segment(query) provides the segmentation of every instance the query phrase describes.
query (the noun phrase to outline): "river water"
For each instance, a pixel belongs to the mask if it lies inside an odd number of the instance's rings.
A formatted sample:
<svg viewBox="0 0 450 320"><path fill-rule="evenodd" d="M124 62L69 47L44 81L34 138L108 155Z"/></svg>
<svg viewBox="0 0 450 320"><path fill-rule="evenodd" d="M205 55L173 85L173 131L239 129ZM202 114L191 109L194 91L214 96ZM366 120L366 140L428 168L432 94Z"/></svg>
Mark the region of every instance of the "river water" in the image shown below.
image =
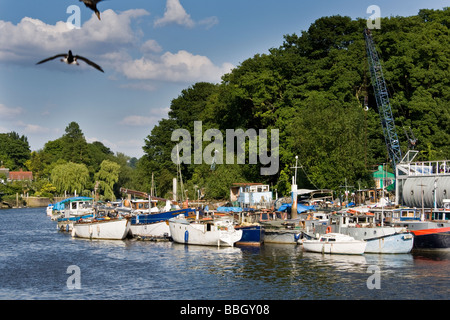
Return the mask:
<svg viewBox="0 0 450 320"><path fill-rule="evenodd" d="M450 270L450 251L414 252L410 254L390 255L367 254L362 256L326 255L304 252L300 245L282 245L266 244L260 247L244 247L224 248L182 245L170 242L154 242L129 239L122 241L109 241L77 239L56 230L56 223L46 216L45 208L0 209L0 299L7 300L192 300L323 300L333 299L372 300L449 300Z"/></svg>

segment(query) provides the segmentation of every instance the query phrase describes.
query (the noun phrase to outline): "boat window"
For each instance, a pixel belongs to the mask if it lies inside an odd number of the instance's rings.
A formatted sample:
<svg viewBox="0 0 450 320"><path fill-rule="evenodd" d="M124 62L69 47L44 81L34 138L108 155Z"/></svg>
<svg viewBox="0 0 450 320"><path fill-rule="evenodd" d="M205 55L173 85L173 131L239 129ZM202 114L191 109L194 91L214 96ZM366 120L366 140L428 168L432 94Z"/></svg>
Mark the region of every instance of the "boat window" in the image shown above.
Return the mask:
<svg viewBox="0 0 450 320"><path fill-rule="evenodd" d="M333 238L329 238L328 241L335 241L337 240Z"/></svg>
<svg viewBox="0 0 450 320"><path fill-rule="evenodd" d="M72 207L71 205L72 209L76 209L77 205L77 203L75 202L73 202L71 203Z"/></svg>

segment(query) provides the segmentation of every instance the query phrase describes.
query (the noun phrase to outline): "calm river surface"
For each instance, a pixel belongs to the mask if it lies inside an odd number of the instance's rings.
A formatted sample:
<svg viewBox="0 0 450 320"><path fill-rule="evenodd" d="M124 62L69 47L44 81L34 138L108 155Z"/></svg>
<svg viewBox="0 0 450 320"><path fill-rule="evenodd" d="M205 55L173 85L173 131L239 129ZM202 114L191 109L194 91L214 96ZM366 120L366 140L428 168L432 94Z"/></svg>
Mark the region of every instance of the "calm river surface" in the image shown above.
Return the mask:
<svg viewBox="0 0 450 320"><path fill-rule="evenodd" d="M376 299L385 300L446 300L450 298L450 252L414 252L410 254L392 255L337 256L302 252L302 246L266 244L260 247L245 247L223 248L181 245L170 242L156 242L131 240L109 241L75 239L69 234L56 231L56 223L46 216L45 208L0 209L0 300L99 300L294 300L301 299L310 300L347 299L370 300ZM68 280L75 273L72 268L79 268L79 288L70 288Z"/></svg>

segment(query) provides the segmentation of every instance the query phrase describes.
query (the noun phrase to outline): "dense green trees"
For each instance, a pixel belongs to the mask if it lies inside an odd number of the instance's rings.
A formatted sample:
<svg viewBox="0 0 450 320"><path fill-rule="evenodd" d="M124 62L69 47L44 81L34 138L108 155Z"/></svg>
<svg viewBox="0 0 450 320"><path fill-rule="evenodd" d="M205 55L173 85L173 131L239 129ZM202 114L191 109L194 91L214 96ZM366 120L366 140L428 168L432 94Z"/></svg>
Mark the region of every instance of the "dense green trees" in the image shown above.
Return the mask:
<svg viewBox="0 0 450 320"><path fill-rule="evenodd" d="M90 194L89 190L86 190L89 181L89 172L86 166L87 165L70 162L62 164L60 164L54 167L51 173L51 181L54 186L59 193L62 194L67 191L69 195L70 194L86 195L86 191Z"/></svg>
<svg viewBox="0 0 450 320"><path fill-rule="evenodd" d="M170 160L170 153L175 143L170 140L170 132L177 128L188 129L193 136L193 121L203 121L203 129L216 128L225 133L225 129L280 129L280 169L277 175L261 176L257 165L218 165L214 172L206 165L183 165L186 186L201 185L209 197L224 197L231 183L248 181L269 183L281 193L288 192L296 154L303 169L299 171L298 186L337 189L347 180L351 185L369 186L373 184L370 173L380 163L389 162L368 69L363 31L366 26L366 19L353 20L349 17L333 16L317 19L307 31L297 34L286 35L282 47L269 49L269 54L258 54L246 60L224 77L219 85L200 83L185 90L172 103L168 119L163 119L147 138L143 166L159 177L167 176L167 169L175 176L175 166ZM442 10L421 10L417 16L382 18L380 30L373 30L373 36L383 61L384 73L390 92L392 106L403 151L408 149L408 141L404 130L412 130L419 142L417 148L420 152L417 160L449 159L450 155L450 131L449 120L450 88L449 83L450 57L449 8ZM364 107L368 100L368 110Z"/></svg>
<svg viewBox="0 0 450 320"><path fill-rule="evenodd" d="M120 196L119 187L141 187L132 183L136 180L134 170L137 160L120 153L116 155L108 148L100 142L87 143L83 133L77 122L70 122L67 127L63 136L55 140L47 142L43 149L30 152L26 136L21 137L16 133L0 134L0 160L3 161L3 166L13 170L29 170L33 172L34 182L26 184L26 189L18 187L13 183L1 186L0 192L6 195L27 192L31 195L51 197L55 195L72 194L91 196L97 183L98 188L97 193L101 199L110 200Z"/></svg>
<svg viewBox="0 0 450 320"><path fill-rule="evenodd" d="M26 138L15 133L0 135L0 159L6 165L16 169L25 166L40 180L52 181L61 166L84 165L88 173L84 190L93 190L97 181L104 198L112 198L112 191L117 197L120 186L149 192L152 185L152 173L157 196L172 197L172 179L177 175L177 167L170 157L175 144L171 134L177 129L186 129L194 137L194 121L202 122L202 135L209 129L219 129L225 138L227 129L256 129L279 129L279 170L277 174L265 176L260 174L261 163L249 164L248 153L249 143L245 147L247 156L245 165L220 163L213 168L208 164L181 164L181 170L189 198L193 200L200 188L206 198L227 198L230 185L234 182L257 182L268 183L282 195L289 192L296 155L302 168L298 170L298 186L303 187L338 189L346 181L351 185L365 187L373 185L370 173L381 163L389 162L369 73L363 32L367 20L338 16L319 18L306 30L298 34L285 35L283 44L277 48L271 48L267 54L258 54L244 61L223 78L220 84L199 82L184 90L172 100L167 120L162 118L145 139L144 156L138 161L121 154L114 155L112 151L99 142L87 143L77 122L70 123L62 137L46 144L42 150L30 152ZM381 29L373 30L372 34L383 63L383 70L390 95L391 104L403 153L409 147L405 132L411 130L419 141L416 147L420 152L416 160L450 159L450 31L450 8L440 10L421 10L416 16L382 18ZM53 186L60 191L70 187L58 184ZM202 150L212 142L203 140ZM51 190L51 186L41 183L42 187Z"/></svg>
<svg viewBox="0 0 450 320"><path fill-rule="evenodd" d="M27 137L23 135L21 136L17 133L13 131L9 133L0 133L0 166L2 165L13 170L19 170L30 157L30 148Z"/></svg>

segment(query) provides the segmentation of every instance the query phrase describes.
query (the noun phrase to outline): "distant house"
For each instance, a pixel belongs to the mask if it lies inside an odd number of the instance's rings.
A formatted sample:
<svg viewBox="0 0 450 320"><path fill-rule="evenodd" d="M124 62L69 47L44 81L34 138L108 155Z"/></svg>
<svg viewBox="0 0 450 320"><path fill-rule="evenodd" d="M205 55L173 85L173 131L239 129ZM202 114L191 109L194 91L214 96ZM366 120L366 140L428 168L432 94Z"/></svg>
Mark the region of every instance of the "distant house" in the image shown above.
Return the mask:
<svg viewBox="0 0 450 320"><path fill-rule="evenodd" d="M33 179L33 175L31 171L22 171L22 169L19 171L10 171L9 174L8 180L13 181L32 181Z"/></svg>
<svg viewBox="0 0 450 320"><path fill-rule="evenodd" d="M257 205L262 204L270 203L272 200L272 193L270 190L269 185L266 185L258 183L233 183L230 189L230 201L239 203L239 205L244 207Z"/></svg>

